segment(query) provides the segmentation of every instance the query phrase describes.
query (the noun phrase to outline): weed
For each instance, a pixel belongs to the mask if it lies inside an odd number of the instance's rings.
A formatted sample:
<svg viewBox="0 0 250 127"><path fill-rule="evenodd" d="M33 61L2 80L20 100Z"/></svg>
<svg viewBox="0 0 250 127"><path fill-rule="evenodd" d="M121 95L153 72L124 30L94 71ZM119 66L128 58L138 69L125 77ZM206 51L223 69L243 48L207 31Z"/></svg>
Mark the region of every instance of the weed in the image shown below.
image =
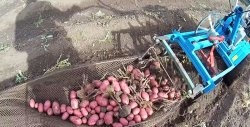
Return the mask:
<svg viewBox="0 0 250 127"><path fill-rule="evenodd" d="M34 21L34 24L37 28L40 27L44 20L42 17L42 15L40 14L38 19L35 23Z"/></svg>
<svg viewBox="0 0 250 127"><path fill-rule="evenodd" d="M17 84L25 82L28 78L25 76L21 70L20 69L16 75L15 83Z"/></svg>
<svg viewBox="0 0 250 127"><path fill-rule="evenodd" d="M9 50L10 46L7 44L0 44L0 51L5 51Z"/></svg>
<svg viewBox="0 0 250 127"><path fill-rule="evenodd" d="M112 43L114 38L111 32L109 31L108 31L104 39L103 40L99 40L99 43Z"/></svg>
<svg viewBox="0 0 250 127"><path fill-rule="evenodd" d="M57 60L57 63L52 67L45 72L44 74L46 74L59 69L65 68L71 66L71 63L69 62L69 58L65 59L60 61L61 57L61 54Z"/></svg>
<svg viewBox="0 0 250 127"><path fill-rule="evenodd" d="M49 39L53 39L53 35L42 35L41 38L43 41L41 44L41 46L45 49L43 50L48 51L47 49L49 46L48 41Z"/></svg>

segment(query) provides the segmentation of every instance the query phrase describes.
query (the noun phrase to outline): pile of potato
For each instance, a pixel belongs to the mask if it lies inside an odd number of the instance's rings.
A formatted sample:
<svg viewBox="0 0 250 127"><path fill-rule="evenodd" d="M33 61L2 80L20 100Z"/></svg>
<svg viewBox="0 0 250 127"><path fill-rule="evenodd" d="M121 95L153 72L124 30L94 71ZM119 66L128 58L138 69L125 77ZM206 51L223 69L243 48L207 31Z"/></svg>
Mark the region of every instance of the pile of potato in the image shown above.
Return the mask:
<svg viewBox="0 0 250 127"><path fill-rule="evenodd" d="M70 101L70 105L60 104L56 101L52 102L48 100L43 103L38 103L32 98L29 103L31 108L36 108L40 113L45 112L50 116L53 115L61 115L61 119L65 120L69 119L73 124L78 125L86 124L91 126L96 125L109 125L115 127L129 126L144 121L155 112L155 107L153 106L157 103L173 101L177 101L181 99L181 92L170 86L168 80L161 75L163 75L160 62L155 61L151 61L148 65L143 68L136 68L132 65L128 65L123 71L119 70L119 75L110 75L101 80L93 80L92 83L86 84L83 85L81 90L75 91L71 91L69 95Z"/></svg>

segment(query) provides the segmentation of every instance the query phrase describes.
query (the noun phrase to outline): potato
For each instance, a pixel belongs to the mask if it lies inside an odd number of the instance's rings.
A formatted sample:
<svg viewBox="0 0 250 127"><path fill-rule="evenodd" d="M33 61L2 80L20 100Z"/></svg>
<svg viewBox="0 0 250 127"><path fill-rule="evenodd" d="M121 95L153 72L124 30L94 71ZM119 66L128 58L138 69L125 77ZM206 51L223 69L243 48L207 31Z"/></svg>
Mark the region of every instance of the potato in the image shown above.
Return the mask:
<svg viewBox="0 0 250 127"><path fill-rule="evenodd" d="M149 107L147 107L146 110L147 113L150 117L153 113L153 109Z"/></svg>
<svg viewBox="0 0 250 127"><path fill-rule="evenodd" d="M87 112L86 108L81 108L81 112L83 116L87 116L88 114L88 110Z"/></svg>
<svg viewBox="0 0 250 127"><path fill-rule="evenodd" d="M118 92L122 90L121 89L118 81L114 81L113 80L112 85L114 89L114 91Z"/></svg>
<svg viewBox="0 0 250 127"><path fill-rule="evenodd" d="M113 122L112 127L122 127L124 126L120 123L114 123Z"/></svg>
<svg viewBox="0 0 250 127"><path fill-rule="evenodd" d="M64 112L61 118L62 120L66 120L69 116L69 113L65 112Z"/></svg>
<svg viewBox="0 0 250 127"><path fill-rule="evenodd" d="M82 121L79 117L75 116L70 116L69 120L74 124L77 125L81 125L82 123Z"/></svg>
<svg viewBox="0 0 250 127"><path fill-rule="evenodd" d="M107 111L112 111L113 110L113 106L109 105L107 107Z"/></svg>
<svg viewBox="0 0 250 127"><path fill-rule="evenodd" d="M149 69L146 69L144 72L144 76L147 77L151 76L150 75L150 73Z"/></svg>
<svg viewBox="0 0 250 127"><path fill-rule="evenodd" d="M82 118L82 123L85 124L87 123L87 118L85 117Z"/></svg>
<svg viewBox="0 0 250 127"><path fill-rule="evenodd" d="M38 112L42 113L44 110L43 104L41 103L39 103L38 106Z"/></svg>
<svg viewBox="0 0 250 127"><path fill-rule="evenodd" d="M97 114L93 114L93 116L92 114L88 120L88 125L91 126L95 125L98 120L99 120L99 116Z"/></svg>
<svg viewBox="0 0 250 127"><path fill-rule="evenodd" d="M117 104L116 101L112 100L109 100L109 104L114 107L118 105Z"/></svg>
<svg viewBox="0 0 250 127"><path fill-rule="evenodd" d="M119 106L117 106L113 108L114 113L115 112L119 110Z"/></svg>
<svg viewBox="0 0 250 127"><path fill-rule="evenodd" d="M126 69L127 74L128 73L131 73L132 72L134 68L133 65L128 65Z"/></svg>
<svg viewBox="0 0 250 127"><path fill-rule="evenodd" d="M95 101L91 101L89 105L90 108L93 109L98 106L97 102Z"/></svg>
<svg viewBox="0 0 250 127"><path fill-rule="evenodd" d="M168 79L165 79L161 81L161 85L164 86L166 86L168 82Z"/></svg>
<svg viewBox="0 0 250 127"><path fill-rule="evenodd" d="M86 110L89 112L91 112L91 108L90 107L86 107Z"/></svg>
<svg viewBox="0 0 250 127"><path fill-rule="evenodd" d="M133 69L132 74L131 73L132 78L137 79L135 80L139 80L143 77L143 73L138 69Z"/></svg>
<svg viewBox="0 0 250 127"><path fill-rule="evenodd" d="M107 88L110 84L108 80L104 80L99 88L99 89L101 92L105 92Z"/></svg>
<svg viewBox="0 0 250 127"><path fill-rule="evenodd" d="M129 99L127 95L126 94L122 94L121 97L121 102L126 105L130 104L129 103Z"/></svg>
<svg viewBox="0 0 250 127"><path fill-rule="evenodd" d="M173 100L175 96L175 92L173 91L169 93L168 94L168 98L171 100Z"/></svg>
<svg viewBox="0 0 250 127"><path fill-rule="evenodd" d="M76 91L72 90L70 93L70 99L76 99L77 95Z"/></svg>
<svg viewBox="0 0 250 127"><path fill-rule="evenodd" d="M113 122L113 113L111 112L107 112L104 117L104 121L106 125L111 125Z"/></svg>
<svg viewBox="0 0 250 127"><path fill-rule="evenodd" d="M161 66L160 63L161 62L155 61L151 64L153 65L155 69L160 69Z"/></svg>
<svg viewBox="0 0 250 127"><path fill-rule="evenodd" d="M72 107L68 106L67 105L66 109L69 114L73 114L74 111L73 111Z"/></svg>
<svg viewBox="0 0 250 127"><path fill-rule="evenodd" d="M53 114L52 108L48 108L50 109L47 109L47 115L52 116L50 115L54 115Z"/></svg>
<svg viewBox="0 0 250 127"><path fill-rule="evenodd" d="M35 103L34 108L38 109L36 108L38 108L38 103Z"/></svg>
<svg viewBox="0 0 250 127"><path fill-rule="evenodd" d="M83 115L80 110L81 109L75 109L73 112L74 115L80 118L84 117L83 116Z"/></svg>
<svg viewBox="0 0 250 127"><path fill-rule="evenodd" d="M137 123L133 120L131 121L129 121L129 126L132 126L136 124Z"/></svg>
<svg viewBox="0 0 250 127"><path fill-rule="evenodd" d="M67 106L64 104L63 103L60 107L61 114L62 113L63 113L67 111L66 108Z"/></svg>
<svg viewBox="0 0 250 127"><path fill-rule="evenodd" d="M123 80L119 82L120 87L123 93L126 94L130 94L130 91L128 86L125 80Z"/></svg>
<svg viewBox="0 0 250 127"><path fill-rule="evenodd" d="M181 97L181 93L182 92L178 91L175 93L175 97L178 99L182 98Z"/></svg>
<svg viewBox="0 0 250 127"><path fill-rule="evenodd" d="M143 91L141 92L141 96L145 101L149 101L149 94L147 92Z"/></svg>
<svg viewBox="0 0 250 127"><path fill-rule="evenodd" d="M127 119L124 118L120 118L119 121L123 126L127 126L128 124L128 123Z"/></svg>
<svg viewBox="0 0 250 127"><path fill-rule="evenodd" d="M149 80L155 80L156 79L156 75L152 74L154 75L150 75L149 78L148 76Z"/></svg>
<svg viewBox="0 0 250 127"><path fill-rule="evenodd" d="M79 107L79 100L77 99L71 99L71 105L72 109L78 109Z"/></svg>
<svg viewBox="0 0 250 127"><path fill-rule="evenodd" d="M104 112L100 112L99 114L99 118L102 119L104 118L105 114Z"/></svg>
<svg viewBox="0 0 250 127"><path fill-rule="evenodd" d="M129 114L127 117L128 122L129 121L133 120L134 116L134 114Z"/></svg>
<svg viewBox="0 0 250 127"><path fill-rule="evenodd" d="M108 81L113 82L118 80L113 76L108 76L107 79Z"/></svg>
<svg viewBox="0 0 250 127"><path fill-rule="evenodd" d="M95 107L95 111L96 113L100 113L101 112L101 108L102 107L99 106Z"/></svg>
<svg viewBox="0 0 250 127"><path fill-rule="evenodd" d="M141 122L141 116L139 115L135 115L134 117L134 121L137 123Z"/></svg>
<svg viewBox="0 0 250 127"><path fill-rule="evenodd" d="M152 79L151 81L150 79L150 83L151 87L159 87L160 86L156 80L155 79Z"/></svg>
<svg viewBox="0 0 250 127"><path fill-rule="evenodd" d="M100 95L96 96L96 99L95 99L98 105L103 106L107 106L108 104L108 99L107 98Z"/></svg>
<svg viewBox="0 0 250 127"><path fill-rule="evenodd" d="M140 110L140 108L134 108L132 111L133 114L135 115L139 114Z"/></svg>
<svg viewBox="0 0 250 127"><path fill-rule="evenodd" d="M160 98L168 98L168 94L164 92L159 92L158 95Z"/></svg>
<svg viewBox="0 0 250 127"><path fill-rule="evenodd" d="M171 88L167 85L162 87L165 92L168 92L170 89Z"/></svg>
<svg viewBox="0 0 250 127"><path fill-rule="evenodd" d="M157 87L153 87L152 90L152 91L154 94L158 94L159 90Z"/></svg>
<svg viewBox="0 0 250 127"><path fill-rule="evenodd" d="M160 93L156 94L152 94L150 97L150 100L154 100L154 99L158 98L158 94Z"/></svg>
<svg viewBox="0 0 250 127"><path fill-rule="evenodd" d="M142 120L146 120L148 117L148 115L145 109L143 108L141 108L139 114L140 115Z"/></svg>
<svg viewBox="0 0 250 127"><path fill-rule="evenodd" d="M89 105L89 101L88 100L84 100L80 103L80 107L84 108L88 106Z"/></svg>
<svg viewBox="0 0 250 127"><path fill-rule="evenodd" d="M96 123L96 125L100 126L104 124L104 120L103 119L99 119Z"/></svg>
<svg viewBox="0 0 250 127"><path fill-rule="evenodd" d="M132 109L136 108L138 105L135 101L133 101L129 103L129 105L131 108Z"/></svg>
<svg viewBox="0 0 250 127"><path fill-rule="evenodd" d="M98 80L94 80L93 79L92 84L94 84L95 87L98 88L101 86L102 82L103 81Z"/></svg>
<svg viewBox="0 0 250 127"><path fill-rule="evenodd" d="M30 100L29 104L31 108L35 108L35 103L34 99L30 99Z"/></svg>
<svg viewBox="0 0 250 127"><path fill-rule="evenodd" d="M91 111L91 112L89 113L94 114L96 113L94 109L92 110Z"/></svg>

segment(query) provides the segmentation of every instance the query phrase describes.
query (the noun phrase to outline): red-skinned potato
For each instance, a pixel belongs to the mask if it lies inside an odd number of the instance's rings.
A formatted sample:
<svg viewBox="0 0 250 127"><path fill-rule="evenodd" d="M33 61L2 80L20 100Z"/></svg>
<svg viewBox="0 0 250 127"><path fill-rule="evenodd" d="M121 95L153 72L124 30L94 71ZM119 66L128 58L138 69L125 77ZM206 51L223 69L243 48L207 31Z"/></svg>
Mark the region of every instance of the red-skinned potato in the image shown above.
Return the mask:
<svg viewBox="0 0 250 127"><path fill-rule="evenodd" d="M60 107L61 114L62 113L63 113L67 111L66 108L67 106L64 104L63 103Z"/></svg>
<svg viewBox="0 0 250 127"><path fill-rule="evenodd" d="M128 124L128 123L127 119L124 118L120 118L119 121L123 126L127 126Z"/></svg>
<svg viewBox="0 0 250 127"><path fill-rule="evenodd" d="M82 123L85 124L87 123L87 118L85 117L82 118Z"/></svg>
<svg viewBox="0 0 250 127"><path fill-rule="evenodd" d="M86 110L89 112L91 112L91 108L90 107L86 107Z"/></svg>
<svg viewBox="0 0 250 127"><path fill-rule="evenodd" d="M173 100L175 96L175 92L173 91L169 93L168 94L168 98L171 100Z"/></svg>
<svg viewBox="0 0 250 127"><path fill-rule="evenodd" d="M132 126L136 124L137 123L133 120L131 121L129 121L129 126Z"/></svg>
<svg viewBox="0 0 250 127"><path fill-rule="evenodd" d="M30 99L30 100L29 104L31 108L35 108L35 103L34 99Z"/></svg>
<svg viewBox="0 0 250 127"><path fill-rule="evenodd" d="M55 100L52 104L52 106L53 114L58 115L61 113L60 110L60 106L58 102L56 101Z"/></svg>
<svg viewBox="0 0 250 127"><path fill-rule="evenodd" d="M122 127L124 126L120 123L114 123L113 122L112 127Z"/></svg>
<svg viewBox="0 0 250 127"><path fill-rule="evenodd" d="M99 106L95 107L95 111L96 113L100 113L101 112L101 108L102 107Z"/></svg>
<svg viewBox="0 0 250 127"><path fill-rule="evenodd" d="M50 100L47 100L44 102L43 109L45 112L51 107L51 103Z"/></svg>
<svg viewBox="0 0 250 127"><path fill-rule="evenodd" d="M129 103L129 99L127 95L126 94L122 94L121 97L121 102L126 105L130 104Z"/></svg>
<svg viewBox="0 0 250 127"><path fill-rule="evenodd" d="M166 86L168 82L168 79L165 79L161 81L161 85L164 86Z"/></svg>
<svg viewBox="0 0 250 127"><path fill-rule="evenodd" d="M117 104L116 101L112 100L109 100L109 104L114 107L118 105Z"/></svg>
<svg viewBox="0 0 250 127"><path fill-rule="evenodd" d="M104 118L105 114L104 112L100 112L99 114L99 118L102 119Z"/></svg>
<svg viewBox="0 0 250 127"><path fill-rule="evenodd" d="M149 101L149 94L147 92L143 91L141 92L141 96L145 101Z"/></svg>
<svg viewBox="0 0 250 127"><path fill-rule="evenodd" d="M147 107L146 110L147 113L150 117L153 113L153 109L149 107Z"/></svg>
<svg viewBox="0 0 250 127"><path fill-rule="evenodd" d="M50 109L47 109L47 115L52 116L50 115L54 115L53 114L52 108L48 108Z"/></svg>
<svg viewBox="0 0 250 127"><path fill-rule="evenodd" d="M159 92L158 95L160 98L166 98L167 99L168 98L168 94L164 92Z"/></svg>
<svg viewBox="0 0 250 127"><path fill-rule="evenodd" d="M133 69L131 76L135 79L138 80L140 80L143 76L142 72L138 69Z"/></svg>
<svg viewBox="0 0 250 127"><path fill-rule="evenodd" d="M83 115L80 110L81 109L75 109L73 113L74 115L80 118L84 117L83 116Z"/></svg>
<svg viewBox="0 0 250 127"><path fill-rule="evenodd" d="M137 107L139 105L134 101L133 101L129 103L130 108L133 109Z"/></svg>
<svg viewBox="0 0 250 127"><path fill-rule="evenodd" d="M132 72L134 68L133 65L128 65L127 67L127 71L126 69L127 73L131 73Z"/></svg>
<svg viewBox="0 0 250 127"><path fill-rule="evenodd" d="M77 99L71 99L71 105L72 109L78 109L79 107L79 100Z"/></svg>
<svg viewBox="0 0 250 127"><path fill-rule="evenodd" d="M98 105L96 101L91 101L89 105L90 108L93 109Z"/></svg>
<svg viewBox="0 0 250 127"><path fill-rule="evenodd" d="M157 87L153 87L152 90L152 91L154 94L158 94L159 90Z"/></svg>
<svg viewBox="0 0 250 127"><path fill-rule="evenodd" d="M150 72L149 69L146 69L144 72L145 77L149 77L150 76Z"/></svg>
<svg viewBox="0 0 250 127"><path fill-rule="evenodd" d="M115 112L119 110L119 106L117 106L113 108L114 113Z"/></svg>
<svg viewBox="0 0 250 127"><path fill-rule="evenodd" d="M175 97L178 99L182 98L181 97L181 93L182 92L178 91L175 93Z"/></svg>
<svg viewBox="0 0 250 127"><path fill-rule="evenodd" d="M108 80L104 80L99 88L99 89L101 92L105 92L107 88L110 84Z"/></svg>
<svg viewBox="0 0 250 127"><path fill-rule="evenodd" d="M88 100L84 100L80 103L80 107L84 108L88 106L89 105L89 101Z"/></svg>
<svg viewBox="0 0 250 127"><path fill-rule="evenodd" d="M142 119L142 120L146 120L148 117L148 115L145 109L143 108L141 108L139 113Z"/></svg>
<svg viewBox="0 0 250 127"><path fill-rule="evenodd" d="M107 112L104 117L104 121L106 125L111 125L113 122L113 112Z"/></svg>
<svg viewBox="0 0 250 127"><path fill-rule="evenodd" d="M114 91L118 92L122 90L121 89L118 81L114 81L113 80L112 85L114 89Z"/></svg>
<svg viewBox="0 0 250 127"><path fill-rule="evenodd" d="M113 82L118 80L113 76L108 76L107 79L108 81Z"/></svg>
<svg viewBox="0 0 250 127"><path fill-rule="evenodd" d="M86 108L81 108L81 112L83 116L87 116L88 114L88 110L87 112Z"/></svg>
<svg viewBox="0 0 250 127"><path fill-rule="evenodd" d="M140 108L134 108L132 111L133 114L135 115L139 114L140 110Z"/></svg>
<svg viewBox="0 0 250 127"><path fill-rule="evenodd" d="M70 116L69 120L74 124L77 125L81 125L82 123L82 121L79 117L75 116Z"/></svg>
<svg viewBox="0 0 250 127"><path fill-rule="evenodd" d="M100 126L104 124L104 120L103 119L99 119L96 123L96 125Z"/></svg>
<svg viewBox="0 0 250 127"><path fill-rule="evenodd" d="M70 115L66 112L64 112L61 118L62 120L66 120L69 116Z"/></svg>
<svg viewBox="0 0 250 127"><path fill-rule="evenodd" d="M72 107L68 106L67 105L66 109L69 114L73 114L74 111L73 111Z"/></svg>
<svg viewBox="0 0 250 127"><path fill-rule="evenodd" d="M91 126L95 125L98 120L99 120L99 116L97 114L93 114L93 116L92 114L88 120L88 125Z"/></svg>
<svg viewBox="0 0 250 127"><path fill-rule="evenodd" d="M128 86L125 80L121 80L123 81L119 81L121 82L119 83L120 87L124 94L130 94L130 91Z"/></svg>
<svg viewBox="0 0 250 127"><path fill-rule="evenodd" d="M92 110L91 111L91 112L89 113L94 114L96 113L94 109Z"/></svg>
<svg viewBox="0 0 250 127"><path fill-rule="evenodd" d="M127 117L128 122L129 121L133 120L134 116L134 114L129 114Z"/></svg>
<svg viewBox="0 0 250 127"><path fill-rule="evenodd" d="M103 106L107 106L108 104L108 99L107 98L100 95L96 96L96 99L95 99L98 105Z"/></svg>
<svg viewBox="0 0 250 127"><path fill-rule="evenodd" d="M141 120L142 120L140 115L135 115L134 117L134 121L137 123L141 122Z"/></svg>
<svg viewBox="0 0 250 127"><path fill-rule="evenodd" d="M72 90L70 93L70 99L74 99L78 96L77 95L76 91Z"/></svg>
<svg viewBox="0 0 250 127"><path fill-rule="evenodd" d="M43 104L41 103L39 103L38 106L38 112L42 113L44 110Z"/></svg>
<svg viewBox="0 0 250 127"><path fill-rule="evenodd" d="M107 107L107 111L112 111L113 110L113 106L109 105Z"/></svg>
<svg viewBox="0 0 250 127"><path fill-rule="evenodd" d="M102 82L103 81L98 80L94 80L93 79L92 84L94 84L95 87L98 88L101 86Z"/></svg>
<svg viewBox="0 0 250 127"><path fill-rule="evenodd" d="M38 108L38 103L35 103L34 108L38 109L36 108Z"/></svg>
<svg viewBox="0 0 250 127"><path fill-rule="evenodd" d="M150 80L150 83L151 87L159 87L159 86L158 82L154 79Z"/></svg>

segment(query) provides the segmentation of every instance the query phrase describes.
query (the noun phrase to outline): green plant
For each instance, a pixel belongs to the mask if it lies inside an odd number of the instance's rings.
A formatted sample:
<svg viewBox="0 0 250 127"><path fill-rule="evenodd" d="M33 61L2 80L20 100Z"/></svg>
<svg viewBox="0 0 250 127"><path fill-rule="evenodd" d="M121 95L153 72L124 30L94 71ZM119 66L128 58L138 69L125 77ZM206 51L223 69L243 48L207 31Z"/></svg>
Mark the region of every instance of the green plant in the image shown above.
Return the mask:
<svg viewBox="0 0 250 127"><path fill-rule="evenodd" d="M25 76L21 70L20 69L16 75L15 82L16 84L17 82L17 84L25 82L28 78Z"/></svg>
<svg viewBox="0 0 250 127"><path fill-rule="evenodd" d="M5 51L9 50L10 46L7 44L0 44L0 51Z"/></svg>
<svg viewBox="0 0 250 127"><path fill-rule="evenodd" d="M43 19L41 14L40 14L38 19L35 23L34 21L34 24L37 28L40 27L40 26L43 22L45 20Z"/></svg>
<svg viewBox="0 0 250 127"><path fill-rule="evenodd" d="M53 71L67 67L71 66L71 63L69 62L69 58L65 59L60 61L61 58L61 54L57 60L57 63L52 67L45 72L44 74L46 74Z"/></svg>

